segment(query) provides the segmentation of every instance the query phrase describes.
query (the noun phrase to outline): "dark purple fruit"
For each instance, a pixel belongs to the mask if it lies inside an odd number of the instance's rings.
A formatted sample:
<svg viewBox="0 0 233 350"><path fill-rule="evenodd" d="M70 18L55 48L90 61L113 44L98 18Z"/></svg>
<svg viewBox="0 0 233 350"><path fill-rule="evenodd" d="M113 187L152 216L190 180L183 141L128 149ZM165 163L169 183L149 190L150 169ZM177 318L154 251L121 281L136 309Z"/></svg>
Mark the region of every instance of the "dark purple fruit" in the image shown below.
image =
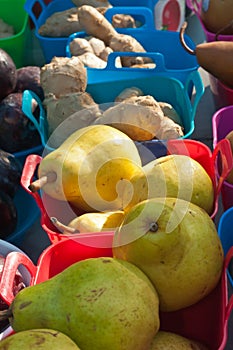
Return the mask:
<svg viewBox="0 0 233 350"><path fill-rule="evenodd" d="M12 154L0 149L0 190L1 190L8 194L9 196L13 198L15 196L16 192L19 188L22 170L22 166L18 159Z"/></svg>
<svg viewBox="0 0 233 350"><path fill-rule="evenodd" d="M22 99L23 93L11 93L0 102L0 148L6 151L6 152L13 153L25 150L40 145L41 143L40 135L33 124L22 111ZM32 106L32 113L34 113L38 107L37 103L34 99L35 102Z"/></svg>
<svg viewBox="0 0 233 350"><path fill-rule="evenodd" d="M0 190L0 239L4 239L8 237L9 235L13 233L16 228L18 215L17 214L17 209L14 203L12 198L6 193L5 192Z"/></svg>
<svg viewBox="0 0 233 350"><path fill-rule="evenodd" d="M9 94L14 91L16 85L17 77L16 68L15 64L13 60L7 52L0 48L0 101L6 97Z"/></svg>
<svg viewBox="0 0 233 350"><path fill-rule="evenodd" d="M36 94L40 99L42 102L44 98L44 94L40 81L40 67L36 66L26 66L18 69L17 70L17 84L16 82L15 92L22 92L25 90L30 90Z"/></svg>

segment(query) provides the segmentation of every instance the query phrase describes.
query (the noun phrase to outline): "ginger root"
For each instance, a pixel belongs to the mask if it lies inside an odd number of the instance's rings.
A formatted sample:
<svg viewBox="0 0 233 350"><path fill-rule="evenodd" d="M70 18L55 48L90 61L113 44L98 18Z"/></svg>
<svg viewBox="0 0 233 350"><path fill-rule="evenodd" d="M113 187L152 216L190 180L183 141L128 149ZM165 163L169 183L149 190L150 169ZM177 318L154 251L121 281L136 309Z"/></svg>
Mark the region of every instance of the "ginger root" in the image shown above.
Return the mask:
<svg viewBox="0 0 233 350"><path fill-rule="evenodd" d="M92 52L93 54L93 50L92 47L87 39L77 37L79 38L74 38L70 43L69 45L71 56L78 56L88 52Z"/></svg>
<svg viewBox="0 0 233 350"><path fill-rule="evenodd" d="M84 5L78 8L78 16L80 24L84 29L83 30L89 35L96 37L104 42L106 46L109 46L109 43L112 37L117 35L116 31L110 22L95 8L91 6L85 5Z"/></svg>
<svg viewBox="0 0 233 350"><path fill-rule="evenodd" d="M104 7L109 8L113 6L106 0L72 0L73 3L78 7L80 7L84 5L88 5L96 8L100 7Z"/></svg>
<svg viewBox="0 0 233 350"><path fill-rule="evenodd" d="M83 30L78 19L77 8L74 7L63 11L56 12L47 18L44 24L42 24L38 30L38 32L41 36L52 37L67 37L73 33Z"/></svg>
<svg viewBox="0 0 233 350"><path fill-rule="evenodd" d="M106 61L103 60L94 54L95 53L89 52L87 52L83 54L78 56L80 60L81 60L84 65L84 66L92 68L97 68L102 69L100 68L105 68L107 64Z"/></svg>
<svg viewBox="0 0 233 350"><path fill-rule="evenodd" d="M50 140L50 146L52 143L53 147L57 147L74 131L92 124L96 118L98 118L101 114L99 107L95 102L89 93L85 92L80 92L76 93L72 93L60 96L59 98L52 94L48 95L43 102L47 115L48 132L48 136L52 137Z"/></svg>
<svg viewBox="0 0 233 350"><path fill-rule="evenodd" d="M136 87L125 88L115 99L115 102L122 102L134 96L142 96L143 94L142 90Z"/></svg>
<svg viewBox="0 0 233 350"><path fill-rule="evenodd" d="M161 109L157 104L157 108L151 108L151 104L150 100L154 98L151 96L141 96L141 100L136 96L137 101L130 98L111 107L104 111L101 117L98 118L93 124L105 124L110 125L120 130L126 134L132 139L136 141L144 141L153 139L159 131L164 116Z"/></svg>
<svg viewBox="0 0 233 350"><path fill-rule="evenodd" d="M40 77L41 85L43 89L45 95L52 93L57 97L64 95L68 93L83 92L86 90L87 84L87 74L86 69L84 65L78 56L74 56L70 58L64 57L54 57L51 62L41 67Z"/></svg>

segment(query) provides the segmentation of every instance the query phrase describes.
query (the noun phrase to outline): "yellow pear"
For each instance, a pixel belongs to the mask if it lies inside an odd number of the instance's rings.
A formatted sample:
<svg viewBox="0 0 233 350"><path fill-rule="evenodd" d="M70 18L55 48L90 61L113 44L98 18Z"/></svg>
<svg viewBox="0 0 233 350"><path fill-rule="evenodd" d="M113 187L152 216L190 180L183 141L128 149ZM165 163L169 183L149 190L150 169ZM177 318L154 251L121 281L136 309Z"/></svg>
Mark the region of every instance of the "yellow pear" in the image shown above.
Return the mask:
<svg viewBox="0 0 233 350"><path fill-rule="evenodd" d="M68 225L69 228L73 228L76 231L80 233L87 233L107 231L113 231L118 227L119 227L124 217L124 211L114 211L94 213L86 213L79 216L73 219ZM70 230L66 230L62 233L66 234L70 234Z"/></svg>
<svg viewBox="0 0 233 350"><path fill-rule="evenodd" d="M191 202L206 210L208 214L212 214L214 203L214 187L211 179L209 175L200 163L188 156L184 155L167 155L151 161L142 167L142 171L137 173L132 177L130 186L126 186L124 197L125 202L129 204L124 208L127 210L133 205L149 198L164 197L177 197Z"/></svg>
<svg viewBox="0 0 233 350"><path fill-rule="evenodd" d="M60 147L47 154L42 160L39 166L38 173L39 178L47 179L43 186L43 190L50 196L59 200L65 200L86 212L95 211L115 210L122 209L122 204L121 191L125 184L141 166L141 159L137 148L133 141L124 133L110 126L104 125L93 125L78 130L73 133L62 143Z"/></svg>
<svg viewBox="0 0 233 350"><path fill-rule="evenodd" d="M160 330L155 336L150 350L208 350L208 348L203 344L197 341L180 335L172 332Z"/></svg>
<svg viewBox="0 0 233 350"><path fill-rule="evenodd" d="M206 211L194 204L181 199L166 197L168 198L154 198L143 201L132 207L126 214L121 225L115 232L113 243L113 256L117 258L126 260L134 264L138 267L149 277L158 293L160 302L160 309L163 311L175 311L191 305L199 301L211 292L217 284L221 276L224 257L221 242L219 238L215 224Z"/></svg>

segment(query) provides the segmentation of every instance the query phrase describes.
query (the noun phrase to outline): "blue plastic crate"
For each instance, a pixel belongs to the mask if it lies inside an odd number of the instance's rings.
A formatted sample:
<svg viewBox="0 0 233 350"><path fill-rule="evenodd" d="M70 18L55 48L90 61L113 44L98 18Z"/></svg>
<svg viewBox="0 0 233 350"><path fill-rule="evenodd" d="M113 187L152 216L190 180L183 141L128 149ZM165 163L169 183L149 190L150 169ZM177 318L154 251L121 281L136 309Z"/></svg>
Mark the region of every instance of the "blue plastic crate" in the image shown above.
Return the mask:
<svg viewBox="0 0 233 350"><path fill-rule="evenodd" d="M68 37L49 37L41 36L38 31L40 27L50 16L56 12L63 11L75 7L74 3L70 0L62 1L64 0L54 0L47 4L42 0L26 0L24 7L25 11L27 12L33 23L35 27L35 35L39 42L41 46L46 63L50 62L54 56L62 57L66 57L66 46ZM144 21L144 23L140 29L149 27L154 26L154 22L153 15L150 9L146 7L141 7L140 10L136 7L132 8L129 7L126 12L126 7L118 7L116 11L118 13L128 13L135 14L135 19L139 19L140 21ZM112 17L111 12L116 10L110 9L108 15L110 19ZM35 10L35 5L37 5L37 12ZM39 6L40 10L38 10Z"/></svg>
<svg viewBox="0 0 233 350"><path fill-rule="evenodd" d="M180 41L179 34L178 32L156 30L156 29L151 28L149 24L143 28L129 28L125 29L121 28L117 29L117 32L124 34L130 35L136 39L145 49L147 53L138 53L114 52L109 54L107 65L105 68L93 68L87 67L88 83L92 83L106 81L112 81L124 79L132 79L145 76L162 75L173 77L184 83L191 72L198 70L199 66L195 55L190 55L183 47ZM155 64L155 68L142 68L116 67L116 58L123 56L150 57ZM66 56L71 58L71 54L69 46L71 41L78 37L83 38L87 36L86 32L82 31L70 35L67 41L66 50ZM185 35L185 41L190 48L194 49L195 45L192 39L187 35ZM117 10L113 8L111 11L111 16ZM106 12L106 18L111 17L107 15L108 11Z"/></svg>

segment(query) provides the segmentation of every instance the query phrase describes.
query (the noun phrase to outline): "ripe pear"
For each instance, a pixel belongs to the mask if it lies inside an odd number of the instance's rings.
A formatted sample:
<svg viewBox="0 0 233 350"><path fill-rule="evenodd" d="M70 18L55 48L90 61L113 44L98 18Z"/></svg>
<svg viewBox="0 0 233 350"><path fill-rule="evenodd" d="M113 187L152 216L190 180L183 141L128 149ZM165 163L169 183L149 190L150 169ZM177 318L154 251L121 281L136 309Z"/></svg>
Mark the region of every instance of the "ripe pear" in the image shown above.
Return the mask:
<svg viewBox="0 0 233 350"><path fill-rule="evenodd" d="M65 200L86 212L93 211L117 210L122 208L121 189L124 185L141 166L141 159L137 148L133 141L124 133L110 126L104 125L93 125L78 130L71 134L59 147L48 154L43 158L39 166L38 173L39 178L46 177L51 179L43 185L43 189L50 197L60 200Z"/></svg>
<svg viewBox="0 0 233 350"><path fill-rule="evenodd" d="M195 340L190 339L175 333L167 331L164 331L160 330L156 335L153 340L152 345L150 350L208 350L208 348L203 344Z"/></svg>
<svg viewBox="0 0 233 350"><path fill-rule="evenodd" d="M231 131L226 135L226 139L228 139L230 143L231 147L232 155L233 153L233 130ZM232 168L226 179L226 181L230 183L231 184L233 184L233 170Z"/></svg>
<svg viewBox="0 0 233 350"><path fill-rule="evenodd" d="M68 225L68 227L73 228L79 232L80 233L96 232L109 231L113 231L118 227L119 227L124 217L124 211L123 211L117 210L119 211L113 211L93 213L85 213L73 219ZM69 230L62 233L66 234L70 234Z"/></svg>
<svg viewBox="0 0 233 350"><path fill-rule="evenodd" d="M22 350L20 349L29 350L34 349L45 350L49 350L53 349L60 350L80 350L77 344L66 335L56 330L52 329L40 329L36 329L26 330L21 332L15 333L0 341L0 350Z"/></svg>
<svg viewBox="0 0 233 350"><path fill-rule="evenodd" d="M160 302L160 310L165 311L173 311L181 309L196 303L210 293L215 287L219 281L221 275L224 257L221 243L214 223L208 214L203 209L196 205L181 199L166 197L168 198L154 198L143 201L135 205L127 212L121 225L115 232L113 243L113 257L131 262L141 269L150 279L158 293Z"/></svg>
<svg viewBox="0 0 233 350"><path fill-rule="evenodd" d="M214 203L214 187L210 176L200 163L194 159L186 155L176 155L175 154L161 157L151 161L142 167L143 171L139 172L132 177L130 186L126 186L124 196L124 201L129 204L124 208L127 210L135 204L147 199L161 197L177 197L191 202L206 210L208 214L212 214ZM133 188L133 195L132 192L132 186Z"/></svg>
<svg viewBox="0 0 233 350"><path fill-rule="evenodd" d="M18 293L7 311L11 313L10 322L13 329L17 332L24 330L36 328L54 328L70 337L82 350L134 350L149 349L151 342L160 327L159 310L159 302L157 293L147 276L138 268L128 262L110 257L99 257L86 259L75 263L50 279L35 285L25 288L23 293Z"/></svg>

